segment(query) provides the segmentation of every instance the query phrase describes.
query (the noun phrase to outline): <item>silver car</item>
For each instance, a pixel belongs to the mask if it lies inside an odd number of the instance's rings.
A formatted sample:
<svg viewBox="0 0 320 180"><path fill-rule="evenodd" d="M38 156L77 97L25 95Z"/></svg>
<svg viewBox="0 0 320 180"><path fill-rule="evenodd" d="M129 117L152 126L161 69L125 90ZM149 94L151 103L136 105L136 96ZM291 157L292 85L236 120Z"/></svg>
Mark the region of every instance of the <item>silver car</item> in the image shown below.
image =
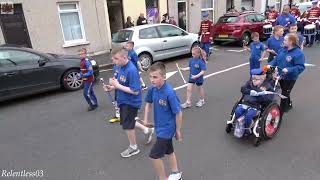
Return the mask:
<svg viewBox="0 0 320 180"><path fill-rule="evenodd" d="M117 47L124 46L127 41L134 41L134 49L139 57L139 60L143 69L146 70L151 66L152 62L169 58L190 53L192 48L199 45L198 42L198 35L193 33L189 33L178 27L170 24L148 24L129 28L121 30L114 34L112 40L112 48Z"/></svg>

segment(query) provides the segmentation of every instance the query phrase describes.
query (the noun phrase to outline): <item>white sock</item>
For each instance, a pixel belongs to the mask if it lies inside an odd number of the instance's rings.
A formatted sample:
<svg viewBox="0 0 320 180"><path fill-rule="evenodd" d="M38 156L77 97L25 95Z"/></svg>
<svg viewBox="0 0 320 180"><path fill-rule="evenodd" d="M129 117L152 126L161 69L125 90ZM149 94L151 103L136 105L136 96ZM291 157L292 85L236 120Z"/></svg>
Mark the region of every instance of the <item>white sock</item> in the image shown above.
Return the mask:
<svg viewBox="0 0 320 180"><path fill-rule="evenodd" d="M149 132L149 128L145 127L143 130L144 134L148 134Z"/></svg>
<svg viewBox="0 0 320 180"><path fill-rule="evenodd" d="M136 144L134 145L130 145L131 148L135 150L137 149L137 145Z"/></svg>

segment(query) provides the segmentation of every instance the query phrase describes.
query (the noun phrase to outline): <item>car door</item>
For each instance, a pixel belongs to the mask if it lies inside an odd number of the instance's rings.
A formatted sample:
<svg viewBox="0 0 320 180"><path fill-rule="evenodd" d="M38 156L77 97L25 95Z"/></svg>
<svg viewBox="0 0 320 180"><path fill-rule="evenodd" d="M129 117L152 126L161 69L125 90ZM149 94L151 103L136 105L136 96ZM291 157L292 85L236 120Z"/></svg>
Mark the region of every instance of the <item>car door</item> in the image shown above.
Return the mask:
<svg viewBox="0 0 320 180"><path fill-rule="evenodd" d="M168 25L161 25L156 28L159 30L159 31L161 38L163 42L162 50L161 51L162 55L164 58L168 58L184 54L187 52L185 51L189 52L189 42L187 38L186 33L180 29L176 27Z"/></svg>
<svg viewBox="0 0 320 180"><path fill-rule="evenodd" d="M140 29L139 32L139 41L136 41L135 45L135 49L139 50L138 51L138 52L145 51L149 51L151 50L153 54L153 59L155 60L159 59L159 57L161 54L162 45L163 43L157 30L155 27L147 27L149 28Z"/></svg>
<svg viewBox="0 0 320 180"><path fill-rule="evenodd" d="M52 74L52 70L48 69L45 63L49 63L49 61L40 55L32 52L22 50L12 49L11 49L6 51L9 55L11 60L15 63L18 69L19 70L17 75L19 80L18 85L19 83L19 92L23 93L26 91L39 91L43 89L46 89L51 86L54 80L54 76Z"/></svg>
<svg viewBox="0 0 320 180"><path fill-rule="evenodd" d="M257 21L255 14L249 14L251 15L247 15L245 18L246 22L250 24L246 27L252 32L259 32L259 23Z"/></svg>
<svg viewBox="0 0 320 180"><path fill-rule="evenodd" d="M10 59L10 57L8 53L4 51L0 51L0 100L3 100L13 95L19 92L17 91L21 85L19 84L20 80L18 67L16 63Z"/></svg>

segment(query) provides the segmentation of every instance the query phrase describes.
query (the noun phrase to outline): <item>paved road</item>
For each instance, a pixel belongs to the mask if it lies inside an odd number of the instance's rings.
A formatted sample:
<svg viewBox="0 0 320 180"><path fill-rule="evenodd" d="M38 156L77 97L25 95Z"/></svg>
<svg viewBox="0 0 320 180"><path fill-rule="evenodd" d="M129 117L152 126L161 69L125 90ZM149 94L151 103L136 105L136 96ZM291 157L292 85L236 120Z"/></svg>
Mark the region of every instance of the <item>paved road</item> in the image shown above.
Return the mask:
<svg viewBox="0 0 320 180"><path fill-rule="evenodd" d="M175 145L180 168L184 173L184 179L193 180L300 180L320 180L320 150L319 91L320 87L318 79L320 71L319 48L306 49L307 63L317 65L313 67L308 67L294 89L293 93L294 107L292 111L284 116L283 122L280 132L273 140L264 142L257 148L253 147L250 140L239 140L225 133L225 124L235 100L240 96L240 87L247 79L249 74L247 65L214 75L205 80L206 106L200 109L194 107L184 111L183 131L184 141ZM45 176L41 179L56 180L138 180L156 179L154 172L148 157L151 146L140 145L141 153L129 159L122 159L119 154L128 144L126 136L118 125L107 124L104 117L111 117L113 111L100 86L96 85L95 90L99 99L100 107L94 112L86 112L86 105L80 92L68 92L56 91L5 103L0 106L0 170L43 170ZM208 63L208 74L219 71L248 62L248 54L236 52L230 52L226 49L240 50L231 46L229 47L219 47ZM180 66L186 66L188 57L181 57L166 61L168 71L176 71L175 63L179 62ZM175 88L184 84L177 73L168 80ZM185 101L186 89L176 90L182 101ZM143 136L142 132L137 132L138 143L143 144ZM107 78L111 76L111 71L105 71L100 76ZM22 178L7 178L11 179L24 179Z"/></svg>

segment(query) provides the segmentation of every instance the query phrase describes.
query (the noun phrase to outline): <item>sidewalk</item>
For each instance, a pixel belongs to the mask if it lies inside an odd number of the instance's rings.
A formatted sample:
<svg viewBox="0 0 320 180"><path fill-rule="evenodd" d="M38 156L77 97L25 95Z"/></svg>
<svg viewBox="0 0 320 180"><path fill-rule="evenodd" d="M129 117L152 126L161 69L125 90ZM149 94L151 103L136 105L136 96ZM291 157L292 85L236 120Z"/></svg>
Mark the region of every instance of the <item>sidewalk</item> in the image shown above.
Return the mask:
<svg viewBox="0 0 320 180"><path fill-rule="evenodd" d="M105 53L100 55L92 56L94 60L98 63L100 68L111 68L112 66L112 62L111 55L108 51L108 53Z"/></svg>

